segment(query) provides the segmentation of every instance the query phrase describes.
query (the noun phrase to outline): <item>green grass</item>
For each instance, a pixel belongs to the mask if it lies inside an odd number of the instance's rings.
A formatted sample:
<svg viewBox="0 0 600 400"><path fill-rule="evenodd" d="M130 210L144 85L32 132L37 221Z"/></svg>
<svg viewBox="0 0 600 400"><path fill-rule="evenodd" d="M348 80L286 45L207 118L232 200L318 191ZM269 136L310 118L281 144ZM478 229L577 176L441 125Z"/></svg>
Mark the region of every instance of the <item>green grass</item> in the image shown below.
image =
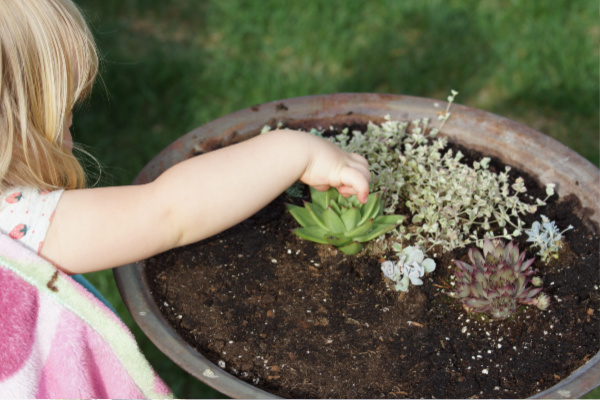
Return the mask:
<svg viewBox="0 0 600 400"><path fill-rule="evenodd" d="M130 183L141 168L160 150L192 128L231 112L265 102L304 95L343 92L369 92L392 93L444 99L452 88L460 92L456 102L510 118L550 135L599 166L599 51L598 2L583 0L544 1L468 0L392 0L388 1L278 0L193 0L77 0L87 14L103 56L102 73L105 89L99 84L90 100L75 114L74 139L85 144L105 167L101 185ZM87 276L115 306L136 335L144 352L178 397L213 397L217 395L176 367L142 335L125 311L109 271Z"/></svg>

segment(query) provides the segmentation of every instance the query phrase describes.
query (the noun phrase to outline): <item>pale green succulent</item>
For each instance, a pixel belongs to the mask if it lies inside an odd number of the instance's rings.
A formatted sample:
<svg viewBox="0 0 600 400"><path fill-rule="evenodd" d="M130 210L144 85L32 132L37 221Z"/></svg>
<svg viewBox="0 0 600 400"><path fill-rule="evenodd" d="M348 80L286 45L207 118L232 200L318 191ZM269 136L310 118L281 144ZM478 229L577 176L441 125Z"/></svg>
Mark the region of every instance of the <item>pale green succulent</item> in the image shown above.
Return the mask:
<svg viewBox="0 0 600 400"><path fill-rule="evenodd" d="M333 245L346 254L353 255L361 251L363 247L362 243L370 241L391 230L398 224L403 221L404 217L399 215L383 215L383 205L381 201L381 192L369 194L367 203L361 204L355 196L345 198L334 188L321 192L311 188L311 196L312 202L305 202L303 207L287 204L288 210L302 227L292 230L299 237L316 243Z"/></svg>

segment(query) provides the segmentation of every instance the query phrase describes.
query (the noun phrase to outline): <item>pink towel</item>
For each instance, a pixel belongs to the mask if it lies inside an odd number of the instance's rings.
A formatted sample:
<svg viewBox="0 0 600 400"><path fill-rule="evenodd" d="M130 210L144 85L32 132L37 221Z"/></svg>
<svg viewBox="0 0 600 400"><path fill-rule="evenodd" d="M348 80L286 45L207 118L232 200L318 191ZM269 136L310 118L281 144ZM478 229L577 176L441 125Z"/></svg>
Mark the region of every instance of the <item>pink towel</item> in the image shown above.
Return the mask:
<svg viewBox="0 0 600 400"><path fill-rule="evenodd" d="M169 389L155 373L139 349L131 332L110 309L75 281L52 265L7 236L0 233L0 398L158 398L173 397Z"/></svg>

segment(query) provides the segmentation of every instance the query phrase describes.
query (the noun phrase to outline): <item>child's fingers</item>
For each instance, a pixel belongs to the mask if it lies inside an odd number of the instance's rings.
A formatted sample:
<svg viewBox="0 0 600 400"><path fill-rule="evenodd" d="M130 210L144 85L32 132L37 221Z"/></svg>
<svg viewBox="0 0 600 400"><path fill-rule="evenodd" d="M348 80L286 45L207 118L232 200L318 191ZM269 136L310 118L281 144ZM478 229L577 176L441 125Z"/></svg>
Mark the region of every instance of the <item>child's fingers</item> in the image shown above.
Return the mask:
<svg viewBox="0 0 600 400"><path fill-rule="evenodd" d="M359 172L366 180L368 185L371 180L371 173L369 167L368 161L363 157L357 154L353 153L349 155L355 160L349 166Z"/></svg>
<svg viewBox="0 0 600 400"><path fill-rule="evenodd" d="M341 185L337 188L340 193L344 195L356 195L358 199L361 203L366 203L369 191L370 173L364 171L364 168L355 168L347 167L342 170L340 175Z"/></svg>
<svg viewBox="0 0 600 400"><path fill-rule="evenodd" d="M356 195L356 192L354 188L346 186L341 186L337 188L336 188L340 194L344 197L349 197L353 195Z"/></svg>
<svg viewBox="0 0 600 400"><path fill-rule="evenodd" d="M367 183L371 181L371 173L368 164L366 165L361 164L353 168L355 168L365 179L366 179Z"/></svg>
<svg viewBox="0 0 600 400"><path fill-rule="evenodd" d="M311 185L311 187L312 187L318 191L327 191L331 186L327 184L324 184L320 185Z"/></svg>
<svg viewBox="0 0 600 400"><path fill-rule="evenodd" d="M366 158L356 153L349 153L349 155L353 160L357 162L368 170L369 166L369 164Z"/></svg>

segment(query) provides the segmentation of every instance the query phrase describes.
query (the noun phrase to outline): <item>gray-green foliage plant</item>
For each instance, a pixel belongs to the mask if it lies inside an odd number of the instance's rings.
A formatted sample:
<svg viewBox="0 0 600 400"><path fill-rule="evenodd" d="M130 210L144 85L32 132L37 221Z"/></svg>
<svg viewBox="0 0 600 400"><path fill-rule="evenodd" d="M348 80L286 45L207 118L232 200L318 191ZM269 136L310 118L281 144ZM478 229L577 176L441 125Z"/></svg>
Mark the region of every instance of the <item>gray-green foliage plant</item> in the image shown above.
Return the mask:
<svg viewBox="0 0 600 400"><path fill-rule="evenodd" d="M369 123L365 132L345 130L334 138L345 150L361 154L369 160L373 177L371 189L376 191L384 190L386 212L396 212L401 205L407 205L412 215L411 222L417 226L410 231L400 226L398 240L412 240L413 244L425 247L427 251L438 245L445 251L475 243L482 248L484 238L500 238L510 239L522 235L524 224L521 217L527 213L534 213L546 200L535 199L535 204L526 203L522 199L527 190L522 178L510 179L508 174L510 167L499 173L489 171L490 158L483 158L469 165L463 162L464 155L459 151L449 150L447 138L438 136L438 130L430 127L427 119L408 122L392 121L388 116L386 121L380 125Z"/></svg>
<svg viewBox="0 0 600 400"><path fill-rule="evenodd" d="M311 188L311 202L305 202L303 207L287 203L287 208L291 214L301 226L293 231L298 237L318 243L333 245L346 254L353 255L362 250L364 243L372 240L394 229L405 217L398 215L383 215L383 205L381 199L381 193L371 193L365 204L360 203L355 195L345 198L334 188L321 192Z"/></svg>

